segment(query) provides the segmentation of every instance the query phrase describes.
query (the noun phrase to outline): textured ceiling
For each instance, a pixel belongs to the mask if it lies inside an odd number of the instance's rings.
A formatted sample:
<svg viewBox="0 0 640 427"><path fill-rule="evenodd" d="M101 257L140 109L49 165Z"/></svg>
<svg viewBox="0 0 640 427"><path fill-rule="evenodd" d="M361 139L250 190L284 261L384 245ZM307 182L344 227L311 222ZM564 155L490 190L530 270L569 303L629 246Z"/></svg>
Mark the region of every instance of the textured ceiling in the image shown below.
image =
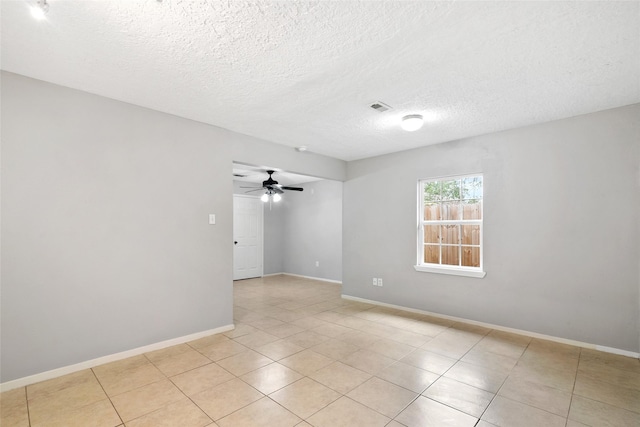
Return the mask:
<svg viewBox="0 0 640 427"><path fill-rule="evenodd" d="M179 0L79 1L51 0L47 21L35 21L26 10L36 0L2 0L1 68L5 70L207 123L293 147L306 144L312 152L351 160L640 102L640 3L636 1L614 2L555 2L303 1ZM398 127L400 116L419 112L427 118L424 128L409 134ZM394 107L390 112L378 113L367 106L377 100Z"/></svg>

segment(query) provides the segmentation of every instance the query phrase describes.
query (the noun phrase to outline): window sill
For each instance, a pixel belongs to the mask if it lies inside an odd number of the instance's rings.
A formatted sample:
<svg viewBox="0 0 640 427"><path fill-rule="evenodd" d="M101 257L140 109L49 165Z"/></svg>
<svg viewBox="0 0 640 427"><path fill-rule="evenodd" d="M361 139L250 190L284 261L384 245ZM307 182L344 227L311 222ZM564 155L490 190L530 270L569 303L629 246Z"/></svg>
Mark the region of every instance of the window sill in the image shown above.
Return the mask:
<svg viewBox="0 0 640 427"><path fill-rule="evenodd" d="M486 272L484 271L459 268L450 268L442 266L435 267L429 266L419 265L415 265L414 267L416 271L421 272L433 273L442 274L464 276L466 277L483 278L486 276Z"/></svg>

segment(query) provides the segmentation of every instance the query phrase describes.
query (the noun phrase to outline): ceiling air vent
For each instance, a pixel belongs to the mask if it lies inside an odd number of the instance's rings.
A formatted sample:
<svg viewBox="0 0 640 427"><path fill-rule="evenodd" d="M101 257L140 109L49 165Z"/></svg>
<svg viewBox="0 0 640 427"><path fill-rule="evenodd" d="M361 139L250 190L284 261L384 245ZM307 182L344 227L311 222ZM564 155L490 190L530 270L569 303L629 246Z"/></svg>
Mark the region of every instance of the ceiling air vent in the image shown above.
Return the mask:
<svg viewBox="0 0 640 427"><path fill-rule="evenodd" d="M370 109L371 108L381 113L389 110L393 108L382 102L378 101L370 105Z"/></svg>

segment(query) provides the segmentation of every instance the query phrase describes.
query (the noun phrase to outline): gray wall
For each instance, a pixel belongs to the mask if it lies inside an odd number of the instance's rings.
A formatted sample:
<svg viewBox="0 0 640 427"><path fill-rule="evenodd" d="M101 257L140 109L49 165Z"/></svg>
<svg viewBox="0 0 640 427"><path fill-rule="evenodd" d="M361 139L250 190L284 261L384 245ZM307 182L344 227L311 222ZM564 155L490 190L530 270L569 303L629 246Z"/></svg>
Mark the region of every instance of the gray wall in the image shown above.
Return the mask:
<svg viewBox="0 0 640 427"><path fill-rule="evenodd" d="M285 232L284 253L284 272L338 281L342 281L342 224L343 182L324 180L303 184L304 192L287 192L285 202L286 214L284 228ZM315 266L317 260L320 266Z"/></svg>
<svg viewBox="0 0 640 427"><path fill-rule="evenodd" d="M448 315L637 352L639 348L640 229L640 104L628 107L348 163L348 179L344 187L344 294ZM481 279L417 272L412 267L416 263L417 185L418 179L484 172L484 236L486 277ZM383 277L384 287L372 287L371 277Z"/></svg>
<svg viewBox="0 0 640 427"><path fill-rule="evenodd" d="M1 354L1 382L7 381L181 336L232 324L232 161L278 165L291 171L340 180L345 178L346 166L342 161L306 153L211 126L8 73L2 71L2 209L1 240L2 247ZM217 214L217 224L211 227L207 222L208 212Z"/></svg>

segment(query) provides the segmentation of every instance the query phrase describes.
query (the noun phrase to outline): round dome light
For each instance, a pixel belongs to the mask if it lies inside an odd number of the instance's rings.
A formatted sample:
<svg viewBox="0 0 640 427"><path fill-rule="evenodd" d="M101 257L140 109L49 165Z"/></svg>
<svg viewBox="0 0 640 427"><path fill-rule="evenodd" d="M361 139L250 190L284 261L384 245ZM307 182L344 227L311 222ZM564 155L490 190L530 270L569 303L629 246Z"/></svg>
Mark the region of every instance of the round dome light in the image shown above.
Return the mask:
<svg viewBox="0 0 640 427"><path fill-rule="evenodd" d="M418 114L413 114L415 115L410 115L404 116L402 120L401 127L406 131L415 131L419 129L423 126L423 116Z"/></svg>

